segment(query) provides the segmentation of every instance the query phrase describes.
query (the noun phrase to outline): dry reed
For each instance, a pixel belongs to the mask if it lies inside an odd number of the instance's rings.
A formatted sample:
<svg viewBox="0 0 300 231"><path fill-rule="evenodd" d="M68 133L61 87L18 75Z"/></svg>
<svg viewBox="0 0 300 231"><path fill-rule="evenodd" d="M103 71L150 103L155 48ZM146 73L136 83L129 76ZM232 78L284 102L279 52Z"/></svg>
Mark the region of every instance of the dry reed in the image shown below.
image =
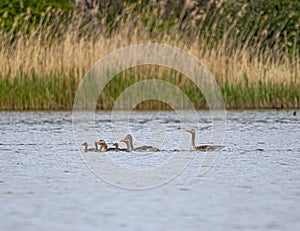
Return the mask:
<svg viewBox="0 0 300 231"><path fill-rule="evenodd" d="M162 12L153 10L146 11L147 15L152 15L145 25L142 18L145 12L135 12L132 6L127 6L121 15L116 18L114 29L109 29L105 20L97 21L97 27L86 22L84 17L73 12L65 19L67 23L61 23L62 12L48 12L39 24L28 33L23 33L15 28L8 32L0 31L0 108L5 109L71 109L76 88L87 71L101 58L112 51L133 44L154 42L175 45L188 51L204 63L215 77L223 93L227 108L266 108L299 107L300 101L300 65L298 53L288 51L283 47L276 44L269 47L261 45L265 39L264 32L261 28L261 38L254 37L252 31L239 31L235 29L236 18L232 18L231 25L223 26L219 25L221 9L217 10L209 23L209 28L205 28L204 22L207 18L207 12L183 22L175 21L173 26L166 26L161 18ZM136 81L151 76L172 81L186 91L197 105L199 101L203 102L199 107L206 107L205 102L201 97L201 92L197 92L188 79L170 71L157 68L141 67L129 71L125 71L113 81L99 98L99 108L110 109L113 101L121 91L132 83L131 76ZM221 27L224 32L221 39L214 39L212 35L217 34ZM146 106L151 109L156 107L147 102Z"/></svg>

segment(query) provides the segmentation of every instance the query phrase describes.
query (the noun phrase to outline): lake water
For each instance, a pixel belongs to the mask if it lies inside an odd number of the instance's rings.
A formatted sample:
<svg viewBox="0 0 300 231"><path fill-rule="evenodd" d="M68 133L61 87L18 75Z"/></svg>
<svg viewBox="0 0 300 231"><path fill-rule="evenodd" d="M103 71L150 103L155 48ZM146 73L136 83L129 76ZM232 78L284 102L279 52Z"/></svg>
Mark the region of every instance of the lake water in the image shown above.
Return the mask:
<svg viewBox="0 0 300 231"><path fill-rule="evenodd" d="M182 153L182 159L176 163L187 161L187 165L176 177L157 186L144 190L128 189L112 185L96 173L86 160L92 156L96 160L102 160L106 154L100 153L84 153L81 144L85 139L91 146L94 140L83 136L80 141L73 138L71 112L0 112L0 230L296 230L300 229L300 113L294 117L292 111L228 111L224 142L225 148L218 152L218 158L206 174L199 174L199 167L208 153L195 151L191 157L189 147L191 136L187 133L178 133L183 129L192 128L192 120L179 121L175 113L167 112L135 112L127 128L133 135L136 146L144 144L158 145L164 151L152 153L129 153L125 152L111 153L111 161L121 166L135 170L150 168L154 169L159 165L170 162L174 155ZM96 133L99 138L103 138L110 143L117 141L110 131L110 113L96 113ZM210 112L199 112L200 118L198 122L201 132L197 127L196 144L210 143ZM119 111L119 123L126 122ZM187 145L178 146L180 140ZM133 179L134 183L142 179Z"/></svg>

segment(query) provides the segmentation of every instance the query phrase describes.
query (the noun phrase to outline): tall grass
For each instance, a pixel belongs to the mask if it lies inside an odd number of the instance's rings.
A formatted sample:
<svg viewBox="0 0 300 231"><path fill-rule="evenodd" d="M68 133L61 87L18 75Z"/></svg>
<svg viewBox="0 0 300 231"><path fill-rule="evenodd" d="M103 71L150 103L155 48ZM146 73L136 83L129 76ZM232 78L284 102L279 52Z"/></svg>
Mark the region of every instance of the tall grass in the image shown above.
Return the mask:
<svg viewBox="0 0 300 231"><path fill-rule="evenodd" d="M175 45L186 50L201 60L216 78L222 92L227 108L300 108L300 66L297 39L294 44L279 42L278 38L280 31L273 30L270 36L268 29L274 25L265 25L262 29L259 24L263 18L257 20L258 25L251 30L239 30L236 26L242 16L243 8L235 15L225 15L225 22L222 4L215 7L213 13L211 8L207 7L199 14L169 19L165 19L163 10L156 7L138 8L138 4L125 6L121 14L117 16L113 22L107 21L105 15L99 19L92 14L87 16L76 11L71 12L67 15L59 11L50 10L44 14L40 22L28 32L26 21L31 15L22 15L16 18L15 26L8 31L0 30L0 108L9 110L30 109L71 109L77 87L87 71L101 58L114 50L133 44L154 42ZM124 89L135 81L150 78L164 79L177 85L188 95L198 108L207 107L205 100L199 90L184 76L171 70L163 68L146 66L135 68L120 74L111 81L99 99L98 108L105 109L111 109L114 100ZM164 108L163 104L147 102L142 108L147 109ZM267 37L272 43L265 42ZM20 26L21 17L24 23Z"/></svg>

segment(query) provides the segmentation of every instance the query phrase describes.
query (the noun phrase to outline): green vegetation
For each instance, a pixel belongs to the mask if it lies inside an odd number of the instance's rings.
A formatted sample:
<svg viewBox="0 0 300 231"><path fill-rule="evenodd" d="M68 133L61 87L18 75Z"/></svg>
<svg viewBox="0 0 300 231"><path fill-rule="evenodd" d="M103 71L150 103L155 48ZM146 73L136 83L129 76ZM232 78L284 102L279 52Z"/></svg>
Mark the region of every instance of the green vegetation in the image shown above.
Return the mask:
<svg viewBox="0 0 300 231"><path fill-rule="evenodd" d="M73 78L64 79L60 76L49 76L40 78L33 74L31 78L24 74L16 77L11 83L10 77L0 78L0 92L1 96L0 107L4 110L51 110L56 109L63 110L67 110L72 108L74 98L79 82ZM235 85L226 83L219 87L223 95L226 106L230 109L240 109L267 108L272 109L295 108L300 108L300 95L299 93L300 85L285 83L276 84L272 82L266 83L260 81L256 84L252 85L246 79ZM146 79L145 77L137 74L131 75L123 73L115 77L106 87L99 98L97 109L110 110L113 106L114 102L123 91L132 84L138 81ZM162 78L158 76L151 76L151 78L162 79L175 84L185 92L197 109L208 108L205 98L200 91L190 80L179 74L172 72L168 72L167 78ZM138 106L137 109L170 109L165 103L150 100L144 104Z"/></svg>
<svg viewBox="0 0 300 231"><path fill-rule="evenodd" d="M78 85L78 83L71 79L67 81L59 76L48 76L41 79L33 73L30 77L26 74L21 74L17 76L12 80L8 77L0 78L0 96L1 94L0 108L6 110L33 110L37 109L41 110L48 109L58 109L63 110L72 108L73 101Z"/></svg>
<svg viewBox="0 0 300 231"><path fill-rule="evenodd" d="M46 0L1 0L0 5L0 30L8 31L16 33L21 31L24 32L24 31L29 32L32 27L36 26L43 20L45 20L45 14L50 12L59 10L65 13L69 12L73 7L72 1Z"/></svg>
<svg viewBox="0 0 300 231"><path fill-rule="evenodd" d="M200 59L216 78L222 92L227 108L300 108L300 102L300 3L296 1L250 1L243 0L218 3L212 2L199 6L188 7L179 4L176 0L162 1L156 5L148 1L100 1L102 8L92 8L76 7L74 1L36 0L23 1L17 0L2 0L0 6L0 109L7 110L71 109L75 94L81 80L94 63L110 52L132 44L154 42L175 45L186 50ZM99 97L98 109L111 109L113 102L125 88L139 80L153 78L166 80L180 87L190 98L197 108L207 108L206 102L201 93L191 81L178 73L155 67L139 67L120 74L111 81ZM138 107L142 109L163 109L168 107L164 104L150 101Z"/></svg>

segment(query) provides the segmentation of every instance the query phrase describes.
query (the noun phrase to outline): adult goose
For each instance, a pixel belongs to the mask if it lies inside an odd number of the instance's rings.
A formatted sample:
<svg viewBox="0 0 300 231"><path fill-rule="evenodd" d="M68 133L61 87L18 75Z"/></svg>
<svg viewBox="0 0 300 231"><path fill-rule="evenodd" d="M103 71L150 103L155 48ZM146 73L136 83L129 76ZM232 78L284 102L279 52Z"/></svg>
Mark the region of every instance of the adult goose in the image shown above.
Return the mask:
<svg viewBox="0 0 300 231"><path fill-rule="evenodd" d="M159 149L151 146L143 146L135 148L133 146L133 140L131 135L129 133L125 138L120 141L121 142L122 142L126 143L127 147L127 151L133 151L148 152L159 151Z"/></svg>
<svg viewBox="0 0 300 231"><path fill-rule="evenodd" d="M214 145L206 145L196 146L195 143L195 131L194 129L190 129L185 131L192 134L192 138L190 148L190 150L207 151L219 150L223 148L224 148L224 146Z"/></svg>

